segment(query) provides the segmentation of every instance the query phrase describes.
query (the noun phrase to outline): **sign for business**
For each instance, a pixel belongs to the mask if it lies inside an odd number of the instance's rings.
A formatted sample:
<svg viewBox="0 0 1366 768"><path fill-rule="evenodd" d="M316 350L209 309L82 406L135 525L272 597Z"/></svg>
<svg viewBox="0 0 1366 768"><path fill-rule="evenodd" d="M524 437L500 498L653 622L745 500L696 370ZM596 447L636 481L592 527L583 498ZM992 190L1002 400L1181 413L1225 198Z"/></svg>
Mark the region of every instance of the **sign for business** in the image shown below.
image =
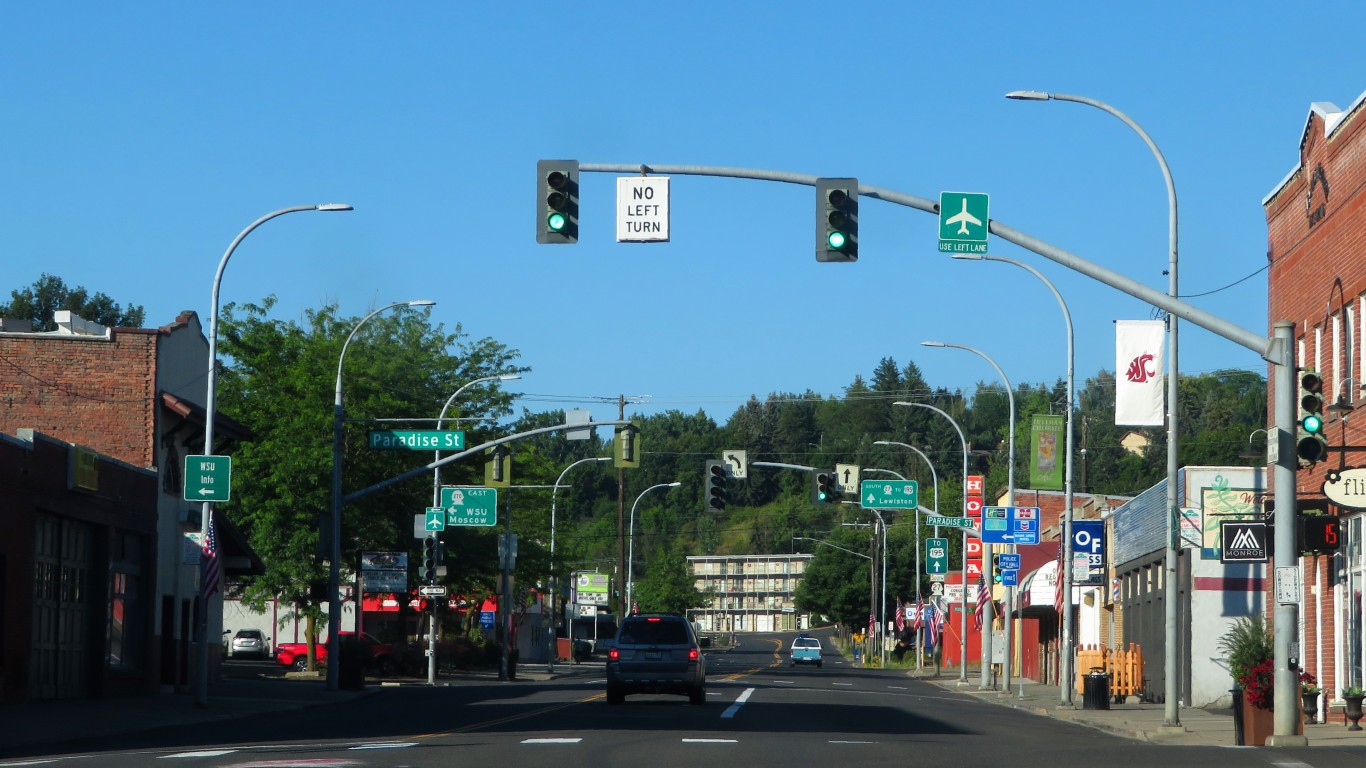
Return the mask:
<svg viewBox="0 0 1366 768"><path fill-rule="evenodd" d="M1223 544L1220 561L1226 563L1264 562L1269 561L1268 530L1266 523L1258 521L1225 521L1220 524L1220 533Z"/></svg>
<svg viewBox="0 0 1366 768"><path fill-rule="evenodd" d="M1088 572L1085 576L1076 580L1076 585L1103 585L1107 566L1104 535L1104 520L1074 520L1072 524L1072 551L1076 556L1084 553Z"/></svg>

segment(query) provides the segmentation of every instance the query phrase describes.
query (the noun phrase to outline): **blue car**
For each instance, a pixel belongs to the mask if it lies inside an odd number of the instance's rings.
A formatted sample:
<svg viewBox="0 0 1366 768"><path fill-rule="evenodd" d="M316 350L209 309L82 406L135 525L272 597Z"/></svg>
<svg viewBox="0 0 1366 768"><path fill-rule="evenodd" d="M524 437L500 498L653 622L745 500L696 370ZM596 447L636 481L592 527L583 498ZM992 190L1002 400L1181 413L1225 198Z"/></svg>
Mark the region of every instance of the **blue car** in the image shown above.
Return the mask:
<svg viewBox="0 0 1366 768"><path fill-rule="evenodd" d="M792 666L799 664L813 664L817 667L822 667L822 647L820 642L817 638L801 635L794 640L790 649L790 662Z"/></svg>

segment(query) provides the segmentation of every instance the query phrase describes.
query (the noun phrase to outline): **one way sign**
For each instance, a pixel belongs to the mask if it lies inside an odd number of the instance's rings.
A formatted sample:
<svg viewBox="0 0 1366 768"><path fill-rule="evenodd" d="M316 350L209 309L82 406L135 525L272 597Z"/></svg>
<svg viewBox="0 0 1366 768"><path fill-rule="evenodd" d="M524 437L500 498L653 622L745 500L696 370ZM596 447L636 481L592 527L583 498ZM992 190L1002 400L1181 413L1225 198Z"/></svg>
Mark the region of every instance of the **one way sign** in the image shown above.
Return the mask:
<svg viewBox="0 0 1366 768"><path fill-rule="evenodd" d="M835 468L836 484L836 490L842 493L856 493L860 492L859 483L859 477L861 469L860 465L844 464L837 464Z"/></svg>

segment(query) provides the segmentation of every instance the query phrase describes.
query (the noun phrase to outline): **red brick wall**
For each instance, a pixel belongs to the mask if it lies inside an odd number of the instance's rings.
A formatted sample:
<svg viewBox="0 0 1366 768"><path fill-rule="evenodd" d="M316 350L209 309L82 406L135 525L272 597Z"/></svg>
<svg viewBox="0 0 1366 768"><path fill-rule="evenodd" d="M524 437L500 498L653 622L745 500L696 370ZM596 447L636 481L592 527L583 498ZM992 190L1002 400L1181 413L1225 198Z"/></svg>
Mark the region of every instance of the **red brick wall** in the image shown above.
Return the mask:
<svg viewBox="0 0 1366 768"><path fill-rule="evenodd" d="M1366 109L1359 107L1326 138L1324 116L1311 112L1303 139L1298 169L1266 204L1269 267L1269 324L1282 319L1295 322L1296 351L1304 350L1299 366L1315 366L1324 377L1326 403L1332 403L1339 394L1346 394L1359 410L1366 407L1359 387L1366 379L1362 364L1361 299L1366 293L1366 194ZM1336 617L1329 579L1330 558L1301 558L1304 580L1301 620L1305 629L1301 666L1315 675L1322 668L1320 684L1332 697L1348 681L1334 679ZM1326 472L1333 467L1366 465L1366 456L1331 454L1328 460L1297 473L1297 497L1321 498ZM1366 444L1366 419L1358 416L1345 424L1328 412L1325 433L1330 446ZM1341 323L1337 343L1340 362L1334 371L1333 317ZM1269 382L1268 415L1274 413L1274 382ZM1344 305L1353 308L1350 333ZM1355 513L1330 506L1330 510L1343 514ZM1322 594L1316 597L1314 586L1320 585Z"/></svg>
<svg viewBox="0 0 1366 768"><path fill-rule="evenodd" d="M157 330L115 329L111 340L43 335L0 335L0 431L13 435L16 429L30 428L143 468L155 466L154 431Z"/></svg>

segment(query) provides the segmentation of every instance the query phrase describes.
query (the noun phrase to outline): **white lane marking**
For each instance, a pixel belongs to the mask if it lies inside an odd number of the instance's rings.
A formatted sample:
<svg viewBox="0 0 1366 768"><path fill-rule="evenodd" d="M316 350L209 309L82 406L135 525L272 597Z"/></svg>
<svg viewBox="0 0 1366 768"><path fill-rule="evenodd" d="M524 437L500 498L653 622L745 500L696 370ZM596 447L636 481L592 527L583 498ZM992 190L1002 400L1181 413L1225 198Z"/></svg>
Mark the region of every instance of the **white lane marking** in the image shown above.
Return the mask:
<svg viewBox="0 0 1366 768"><path fill-rule="evenodd" d="M401 748L416 746L416 742L378 742L376 743L370 743L362 744L347 748L350 750L363 750Z"/></svg>
<svg viewBox="0 0 1366 768"><path fill-rule="evenodd" d="M522 741L521 744L569 744L578 743L583 740L577 736L570 738L529 738Z"/></svg>
<svg viewBox="0 0 1366 768"><path fill-rule="evenodd" d="M887 686L889 689L898 690L907 690L907 688L903 686L898 686L891 685Z"/></svg>
<svg viewBox="0 0 1366 768"><path fill-rule="evenodd" d="M827 743L836 744L874 744L879 742L869 741L841 740L831 740Z"/></svg>
<svg viewBox="0 0 1366 768"><path fill-rule="evenodd" d="M836 682L832 684L838 686L851 686L854 684L847 682Z"/></svg>
<svg viewBox="0 0 1366 768"><path fill-rule="evenodd" d="M736 739L683 738L681 740L682 743L737 743Z"/></svg>
<svg viewBox="0 0 1366 768"><path fill-rule="evenodd" d="M192 758L214 757L232 754L238 750L233 749L226 750L206 750L178 753L160 756L159 759Z"/></svg>
<svg viewBox="0 0 1366 768"><path fill-rule="evenodd" d="M41 759L19 762L7 762L2 764L6 767L4 768L9 768L12 766L21 766L40 765L58 762L59 758L49 758L47 759Z"/></svg>
<svg viewBox="0 0 1366 768"><path fill-rule="evenodd" d="M1312 768L1309 764L1297 761L1272 761L1270 764L1274 766L1278 766L1280 768Z"/></svg>
<svg viewBox="0 0 1366 768"><path fill-rule="evenodd" d="M751 687L744 690L740 696L736 699L734 703L723 712L721 716L722 719L731 719L747 701L755 690Z"/></svg>
<svg viewBox="0 0 1366 768"><path fill-rule="evenodd" d="M794 681L782 680L774 680L773 683L776 684L789 684L787 685L795 684Z"/></svg>

